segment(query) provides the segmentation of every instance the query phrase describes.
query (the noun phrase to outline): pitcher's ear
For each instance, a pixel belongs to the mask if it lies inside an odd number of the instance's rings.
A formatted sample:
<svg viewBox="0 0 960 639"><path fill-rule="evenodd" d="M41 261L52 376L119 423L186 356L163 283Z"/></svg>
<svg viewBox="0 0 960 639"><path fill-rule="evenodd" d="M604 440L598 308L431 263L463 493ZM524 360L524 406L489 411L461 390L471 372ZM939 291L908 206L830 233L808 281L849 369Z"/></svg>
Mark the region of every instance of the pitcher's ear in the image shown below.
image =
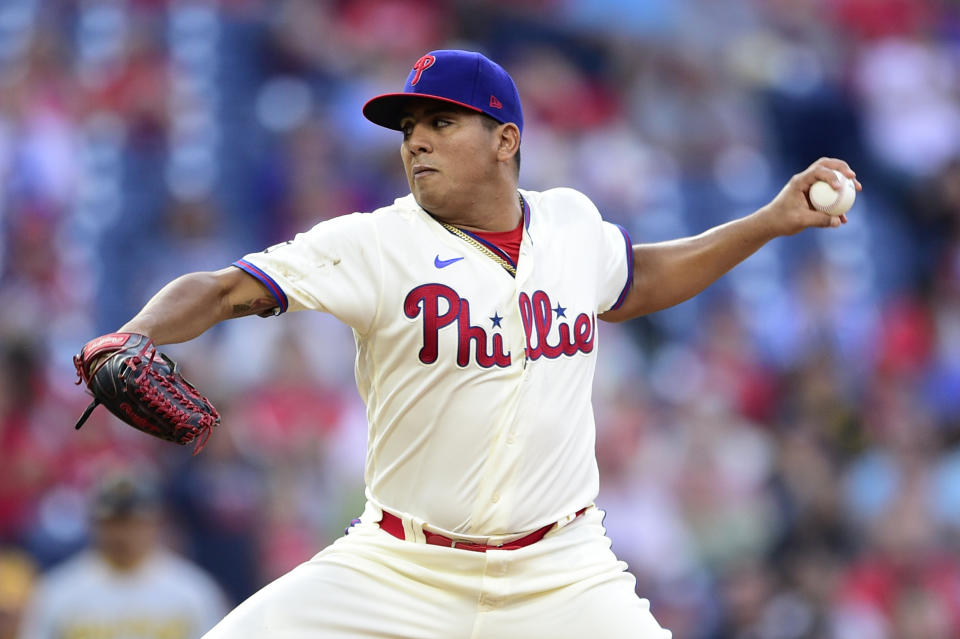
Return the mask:
<svg viewBox="0 0 960 639"><path fill-rule="evenodd" d="M498 159L501 161L506 161L513 157L519 151L520 141L520 132L517 126L512 123L506 123L498 126Z"/></svg>

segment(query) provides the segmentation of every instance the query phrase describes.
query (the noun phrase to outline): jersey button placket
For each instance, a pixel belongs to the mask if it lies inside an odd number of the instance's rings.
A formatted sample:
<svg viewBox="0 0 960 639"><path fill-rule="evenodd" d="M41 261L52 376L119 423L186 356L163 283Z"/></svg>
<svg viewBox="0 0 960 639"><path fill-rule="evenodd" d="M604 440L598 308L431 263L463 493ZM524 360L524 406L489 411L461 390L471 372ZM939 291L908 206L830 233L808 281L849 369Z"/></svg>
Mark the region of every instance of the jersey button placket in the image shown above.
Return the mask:
<svg viewBox="0 0 960 639"><path fill-rule="evenodd" d="M521 244L515 280L514 305L514 311L519 330L519 336L515 342L517 350L522 353L522 371L526 373L528 361L526 334L519 311L519 301L524 283L529 279L533 267L532 244L528 229L524 229Z"/></svg>

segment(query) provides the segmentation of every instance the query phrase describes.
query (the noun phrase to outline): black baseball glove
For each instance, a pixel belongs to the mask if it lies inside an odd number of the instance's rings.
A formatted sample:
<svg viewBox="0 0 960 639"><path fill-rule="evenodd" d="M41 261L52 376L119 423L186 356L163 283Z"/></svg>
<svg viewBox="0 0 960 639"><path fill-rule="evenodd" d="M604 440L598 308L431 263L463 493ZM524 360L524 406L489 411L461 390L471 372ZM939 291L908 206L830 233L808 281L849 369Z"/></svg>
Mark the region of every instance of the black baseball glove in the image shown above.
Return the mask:
<svg viewBox="0 0 960 639"><path fill-rule="evenodd" d="M79 383L84 382L94 399L81 416L75 428L80 428L98 404L103 404L117 417L137 429L154 436L183 445L196 441L194 454L200 452L220 418L215 408L195 387L182 377L175 362L157 351L152 341L144 335L133 333L112 333L89 341L74 359Z"/></svg>

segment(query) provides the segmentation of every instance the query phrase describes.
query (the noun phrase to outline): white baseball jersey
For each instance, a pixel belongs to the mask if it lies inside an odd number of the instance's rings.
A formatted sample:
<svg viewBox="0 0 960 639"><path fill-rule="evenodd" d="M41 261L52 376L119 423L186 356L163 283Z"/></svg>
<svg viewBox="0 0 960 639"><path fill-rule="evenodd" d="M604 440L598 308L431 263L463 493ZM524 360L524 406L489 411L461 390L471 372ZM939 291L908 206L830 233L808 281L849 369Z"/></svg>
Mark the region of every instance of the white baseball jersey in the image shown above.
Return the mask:
<svg viewBox="0 0 960 639"><path fill-rule="evenodd" d="M591 392L598 344L597 314L618 306L626 295L632 279L632 247L625 230L605 222L587 196L563 187L543 192L521 191L524 201L524 228L515 277L476 246L445 229L408 195L372 213L356 213L325 221L288 242L240 259L234 264L261 280L276 296L279 311L313 309L331 313L353 328L357 345L356 375L359 391L366 404L369 429L365 476L368 499L376 506L410 518L441 534L489 539L531 531L564 518L591 503L599 491Z"/></svg>
<svg viewBox="0 0 960 639"><path fill-rule="evenodd" d="M187 561L166 552L155 553L133 572L121 573L111 568L99 554L89 551L80 554L54 570L42 580L34 594L23 621L20 639L196 639L214 625L225 613L225 603L218 588L211 578Z"/></svg>

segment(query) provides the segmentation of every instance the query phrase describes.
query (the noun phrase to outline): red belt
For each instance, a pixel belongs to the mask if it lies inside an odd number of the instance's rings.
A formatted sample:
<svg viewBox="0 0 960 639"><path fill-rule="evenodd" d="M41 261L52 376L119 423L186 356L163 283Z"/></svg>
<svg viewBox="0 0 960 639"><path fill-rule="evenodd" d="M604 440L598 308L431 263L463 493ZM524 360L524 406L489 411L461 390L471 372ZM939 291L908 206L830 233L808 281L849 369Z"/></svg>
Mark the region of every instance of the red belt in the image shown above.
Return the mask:
<svg viewBox="0 0 960 639"><path fill-rule="evenodd" d="M424 530L425 542L428 544L477 552L485 552L489 550L513 550L528 546L542 539L556 523L551 523L521 538L499 545L489 545L455 540L447 537ZM384 510L379 524L381 529L401 540L406 539L401 518ZM588 508L582 508L576 512L574 518L580 517Z"/></svg>

